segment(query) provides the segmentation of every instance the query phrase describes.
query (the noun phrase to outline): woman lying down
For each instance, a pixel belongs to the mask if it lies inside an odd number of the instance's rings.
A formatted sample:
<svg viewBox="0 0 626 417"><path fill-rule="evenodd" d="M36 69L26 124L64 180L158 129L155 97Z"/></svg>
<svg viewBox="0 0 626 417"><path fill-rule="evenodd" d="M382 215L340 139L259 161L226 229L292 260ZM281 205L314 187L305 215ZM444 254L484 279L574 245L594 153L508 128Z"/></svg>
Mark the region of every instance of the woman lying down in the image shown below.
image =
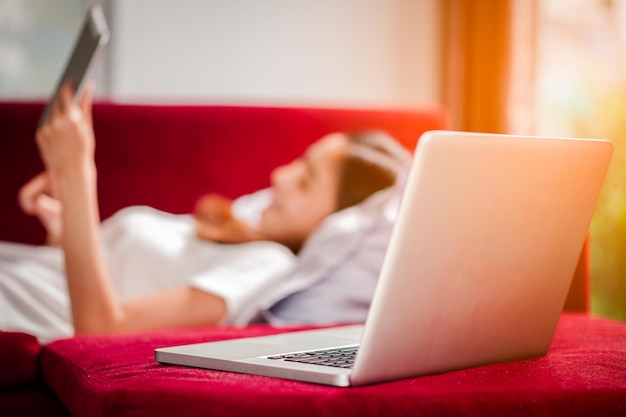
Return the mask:
<svg viewBox="0 0 626 417"><path fill-rule="evenodd" d="M37 131L36 140L46 170L22 187L18 198L24 211L38 217L48 232L47 246L0 242L0 330L33 333L43 342L83 333L109 333L181 327L267 322L272 323L327 323L364 321L388 240L398 193L391 187L410 160L409 153L382 132L332 133L312 144L302 157L271 172L271 187L232 201L213 195L200 199L193 215L174 215L146 207L127 207L101 223L99 219L94 156L95 141L91 118L91 88L86 88L80 102L74 102L72 89L65 85L55 103L49 121Z"/></svg>

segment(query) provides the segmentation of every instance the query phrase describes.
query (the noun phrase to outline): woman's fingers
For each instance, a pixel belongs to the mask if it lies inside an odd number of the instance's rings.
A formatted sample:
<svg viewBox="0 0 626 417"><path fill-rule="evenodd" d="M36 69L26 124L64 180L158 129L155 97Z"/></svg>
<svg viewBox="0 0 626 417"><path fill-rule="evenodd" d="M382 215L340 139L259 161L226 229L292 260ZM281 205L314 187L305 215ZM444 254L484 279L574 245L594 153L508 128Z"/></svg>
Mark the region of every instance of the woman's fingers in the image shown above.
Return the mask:
<svg viewBox="0 0 626 417"><path fill-rule="evenodd" d="M23 211L30 215L36 214L37 206L37 200L40 195L45 193L50 192L49 179L46 172L43 172L28 181L24 186L22 186L18 193L18 201Z"/></svg>
<svg viewBox="0 0 626 417"><path fill-rule="evenodd" d="M18 200L20 205L24 212L30 215L37 216L44 226L48 234L48 244L55 245L60 243L62 232L62 221L61 217L62 209L62 205L60 201L55 198L51 191L53 186L49 172L42 172L24 185L20 190L18 194Z"/></svg>
<svg viewBox="0 0 626 417"><path fill-rule="evenodd" d="M196 218L209 220L210 221L225 221L232 218L231 210L232 200L226 198L216 194L209 194L202 197L197 203L195 207L194 214Z"/></svg>
<svg viewBox="0 0 626 417"><path fill-rule="evenodd" d="M54 106L54 110L47 123L36 132L36 141L46 169L55 177L61 173L92 159L95 147L95 142L91 120L91 98L90 86L81 98L81 103L74 102L74 94L71 86L67 83L60 90Z"/></svg>
<svg viewBox="0 0 626 417"><path fill-rule="evenodd" d="M63 207L61 202L47 194L39 194L35 199L35 204L36 208L34 213L47 231L47 236L46 243L51 246L56 246L61 244L63 226L62 219L62 213Z"/></svg>
<svg viewBox="0 0 626 417"><path fill-rule="evenodd" d="M234 219L229 221L217 222L208 221L196 218L196 232L198 237L202 239L207 240L224 243L241 243L259 240L263 238L260 231L251 227L244 223Z"/></svg>
<svg viewBox="0 0 626 417"><path fill-rule="evenodd" d="M90 123L92 123L92 95L94 86L92 82L88 82L85 87L82 94L79 105L83 113L86 120Z"/></svg>
<svg viewBox="0 0 626 417"><path fill-rule="evenodd" d="M196 221L196 228L197 236L202 239L226 243L240 243L258 240L262 238L260 231L235 218L232 213L232 200L216 194L207 194L198 200L193 215Z"/></svg>
<svg viewBox="0 0 626 417"><path fill-rule="evenodd" d="M60 89L54 100L52 107L51 113L46 123L50 123L57 119L66 113L73 99L73 90L70 84L66 82Z"/></svg>
<svg viewBox="0 0 626 417"><path fill-rule="evenodd" d="M73 89L69 83L66 83L61 89L57 98L59 103L59 109L61 114L65 114L71 107L73 103L74 97L74 93Z"/></svg>

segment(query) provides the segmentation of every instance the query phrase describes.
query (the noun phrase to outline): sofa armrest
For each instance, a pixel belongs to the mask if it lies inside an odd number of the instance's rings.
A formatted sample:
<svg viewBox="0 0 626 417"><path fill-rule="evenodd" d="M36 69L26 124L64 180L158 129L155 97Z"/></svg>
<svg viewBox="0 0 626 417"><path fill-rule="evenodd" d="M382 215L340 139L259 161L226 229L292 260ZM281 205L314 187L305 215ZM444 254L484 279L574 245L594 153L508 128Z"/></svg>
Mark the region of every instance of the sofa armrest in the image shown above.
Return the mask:
<svg viewBox="0 0 626 417"><path fill-rule="evenodd" d="M18 332L6 332L0 331L0 372L0 389L8 389L20 387L34 382L38 380L38 364L41 348L35 336Z"/></svg>

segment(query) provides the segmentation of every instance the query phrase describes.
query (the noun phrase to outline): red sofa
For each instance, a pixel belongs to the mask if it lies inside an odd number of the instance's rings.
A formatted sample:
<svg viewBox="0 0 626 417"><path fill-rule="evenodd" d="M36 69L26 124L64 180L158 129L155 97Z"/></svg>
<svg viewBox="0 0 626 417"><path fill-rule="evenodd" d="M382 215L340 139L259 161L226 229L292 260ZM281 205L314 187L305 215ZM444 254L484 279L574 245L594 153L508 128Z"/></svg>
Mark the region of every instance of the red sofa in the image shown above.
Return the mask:
<svg viewBox="0 0 626 417"><path fill-rule="evenodd" d="M358 388L334 388L268 378L161 365L154 361L154 347L288 331L258 324L244 328L194 328L109 336L80 336L40 346L32 335L0 331L0 416L51 415L63 416L270 415L384 415L526 415L626 415L626 324L588 314L588 262L585 249L565 308L572 311L563 314L551 348L546 357ZM201 106L140 106L97 103L94 110L102 217L107 217L124 206L143 204L176 213L190 212L199 196L213 191L233 198L266 186L271 169L298 156L308 144L330 131L374 128L385 129L411 148L424 130L446 128L446 111L436 106L407 109L355 109ZM0 240L43 243L44 233L37 221L21 213L15 201L18 188L43 168L32 137L43 103L0 102Z"/></svg>

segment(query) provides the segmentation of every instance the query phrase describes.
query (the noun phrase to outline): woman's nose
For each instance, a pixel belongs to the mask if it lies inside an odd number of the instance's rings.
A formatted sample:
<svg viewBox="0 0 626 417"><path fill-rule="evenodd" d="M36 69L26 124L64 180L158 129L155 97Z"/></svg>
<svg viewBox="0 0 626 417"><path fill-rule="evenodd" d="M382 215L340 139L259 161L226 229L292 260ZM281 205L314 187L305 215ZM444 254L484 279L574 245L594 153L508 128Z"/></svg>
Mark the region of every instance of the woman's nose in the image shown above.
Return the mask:
<svg viewBox="0 0 626 417"><path fill-rule="evenodd" d="M272 170L270 178L272 185L276 187L277 186L282 183L285 176L286 165L282 165L284 166L277 167Z"/></svg>
<svg viewBox="0 0 626 417"><path fill-rule="evenodd" d="M271 173L270 179L273 186L283 186L288 184L290 178L294 176L296 169L297 161L292 161L291 163L275 168Z"/></svg>

